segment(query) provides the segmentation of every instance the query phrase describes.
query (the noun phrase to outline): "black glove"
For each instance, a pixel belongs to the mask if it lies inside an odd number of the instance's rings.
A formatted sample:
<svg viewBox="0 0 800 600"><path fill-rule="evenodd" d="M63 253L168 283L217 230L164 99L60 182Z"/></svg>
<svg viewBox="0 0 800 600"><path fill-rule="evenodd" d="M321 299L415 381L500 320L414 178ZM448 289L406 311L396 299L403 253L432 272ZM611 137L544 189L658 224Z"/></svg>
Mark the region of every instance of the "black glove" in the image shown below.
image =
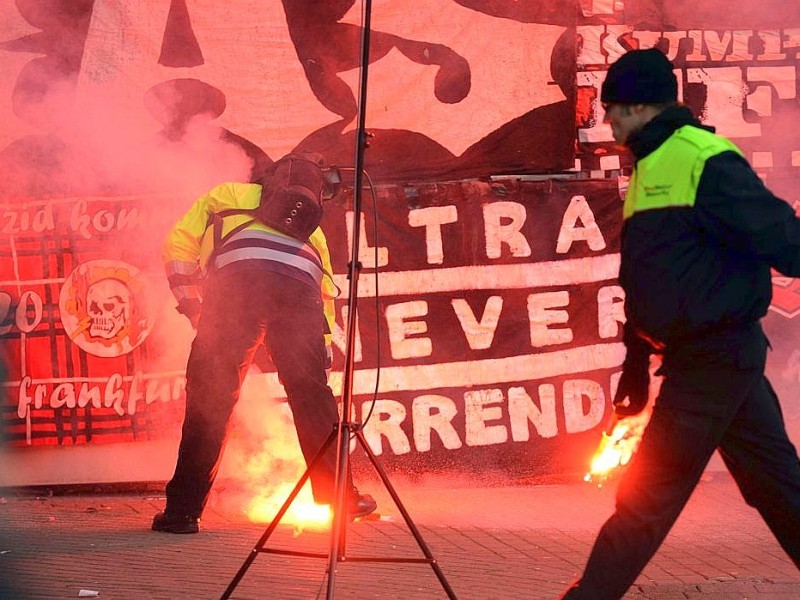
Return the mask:
<svg viewBox="0 0 800 600"><path fill-rule="evenodd" d="M179 301L176 310L187 317L190 321L194 329L196 330L201 311L201 300L198 298L190 298Z"/></svg>
<svg viewBox="0 0 800 600"><path fill-rule="evenodd" d="M632 416L641 412L647 404L649 396L649 358L652 351L650 344L636 335L627 324L623 338L626 348L626 357L623 365L623 369L613 401L614 411L621 416Z"/></svg>

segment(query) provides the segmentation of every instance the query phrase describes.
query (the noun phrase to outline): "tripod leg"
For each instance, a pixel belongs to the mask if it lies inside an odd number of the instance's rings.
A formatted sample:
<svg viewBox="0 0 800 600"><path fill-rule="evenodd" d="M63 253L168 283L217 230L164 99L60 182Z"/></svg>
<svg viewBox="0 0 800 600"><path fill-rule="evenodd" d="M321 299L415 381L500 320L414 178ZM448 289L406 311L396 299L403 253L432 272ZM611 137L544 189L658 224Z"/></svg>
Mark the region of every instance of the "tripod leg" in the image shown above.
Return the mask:
<svg viewBox="0 0 800 600"><path fill-rule="evenodd" d="M347 519L347 503L349 460L350 423L345 418L339 427L337 459L337 469L334 511L334 517L332 526L328 568L328 584L326 596L326 600L334 599L335 578L339 557L344 556L345 550L346 525Z"/></svg>
<svg viewBox="0 0 800 600"><path fill-rule="evenodd" d="M329 436L301 477L284 503L250 553L220 598L220 600L227 600L231 595L256 557L258 553L262 551L267 541L277 527L281 520L309 477L311 471L335 438L337 431L335 427Z"/></svg>
<svg viewBox="0 0 800 600"><path fill-rule="evenodd" d="M397 493L391 484L385 471L372 451L363 435L362 431L358 429L355 434L358 441L362 447L371 463L379 475L383 483L386 488L421 550L431 566L436 576L450 600L457 600L456 596L439 565L404 506Z"/></svg>

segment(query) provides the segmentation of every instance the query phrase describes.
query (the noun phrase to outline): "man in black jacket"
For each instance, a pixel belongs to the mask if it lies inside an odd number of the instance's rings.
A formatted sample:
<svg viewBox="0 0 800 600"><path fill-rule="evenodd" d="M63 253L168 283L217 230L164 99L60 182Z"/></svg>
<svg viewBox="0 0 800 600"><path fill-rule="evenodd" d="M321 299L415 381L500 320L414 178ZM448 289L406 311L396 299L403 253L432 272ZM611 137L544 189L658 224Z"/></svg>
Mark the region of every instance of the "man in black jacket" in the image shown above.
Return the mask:
<svg viewBox="0 0 800 600"><path fill-rule="evenodd" d="M717 448L748 504L756 508L793 562L800 567L800 460L786 432L777 397L763 373L768 343L759 324L771 301L771 267L790 277L800 276L800 222L789 205L768 191L737 148L702 124L677 100L677 83L671 63L658 49L629 51L610 67L600 96L616 141L629 149L636 159L623 210L620 282L626 293L624 339L627 352L613 406L621 416L639 413L647 403L650 354L661 354L663 379L653 412L635 457L618 488L615 512L600 530L581 578L562 597L570 600L621 598L660 546L696 486L713 452Z"/></svg>

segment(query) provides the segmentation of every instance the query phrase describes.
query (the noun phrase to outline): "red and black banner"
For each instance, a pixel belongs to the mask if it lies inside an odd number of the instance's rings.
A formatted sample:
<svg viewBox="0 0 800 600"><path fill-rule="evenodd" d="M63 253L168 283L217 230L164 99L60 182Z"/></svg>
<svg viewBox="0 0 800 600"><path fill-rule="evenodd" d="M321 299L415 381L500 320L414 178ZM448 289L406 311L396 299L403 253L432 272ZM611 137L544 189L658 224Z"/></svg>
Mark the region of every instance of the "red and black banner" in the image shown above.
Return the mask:
<svg viewBox="0 0 800 600"><path fill-rule="evenodd" d="M616 283L621 195L631 165L628 155L614 145L598 97L607 66L628 49L658 47L675 63L681 98L705 122L736 143L770 188L790 202L798 202L800 13L779 0L734 5L720 0L650 1L384 0L373 5L367 87L365 168L376 188L364 192L354 390L355 405L371 447L391 465L416 470L498 470L522 476L563 472L582 466L597 439L620 360L621 291ZM113 3L96 0L20 0L0 6L0 351L2 358L0 444L23 446L138 442L178 434L183 413L185 364L192 338L191 326L176 312L160 264L161 244L167 230L196 198L221 181L256 181L271 162L292 151L312 149L346 170L354 164L362 32L360 7L352 0L314 2L237 0L217 3L170 0ZM800 415L792 400L800 371L799 286L776 273L773 304L765 325L775 348L767 368L791 425ZM351 191L326 209L324 224L340 289L346 290L353 228ZM342 366L347 299L338 298L334 372ZM259 376L273 394L278 380L270 373Z"/></svg>

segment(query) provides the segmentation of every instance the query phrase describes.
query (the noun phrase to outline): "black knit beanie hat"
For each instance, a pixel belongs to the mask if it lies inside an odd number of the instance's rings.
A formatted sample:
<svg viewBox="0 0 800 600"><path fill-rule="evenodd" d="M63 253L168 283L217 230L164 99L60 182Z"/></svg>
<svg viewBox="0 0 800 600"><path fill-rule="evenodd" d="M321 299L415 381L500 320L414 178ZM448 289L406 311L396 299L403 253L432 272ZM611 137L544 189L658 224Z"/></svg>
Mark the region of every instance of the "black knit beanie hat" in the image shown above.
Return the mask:
<svg viewBox="0 0 800 600"><path fill-rule="evenodd" d="M601 101L605 103L640 104L653 104L677 101L677 80L673 72L674 66L660 50L652 48L645 50L632 50L621 56L608 70L601 91Z"/></svg>

